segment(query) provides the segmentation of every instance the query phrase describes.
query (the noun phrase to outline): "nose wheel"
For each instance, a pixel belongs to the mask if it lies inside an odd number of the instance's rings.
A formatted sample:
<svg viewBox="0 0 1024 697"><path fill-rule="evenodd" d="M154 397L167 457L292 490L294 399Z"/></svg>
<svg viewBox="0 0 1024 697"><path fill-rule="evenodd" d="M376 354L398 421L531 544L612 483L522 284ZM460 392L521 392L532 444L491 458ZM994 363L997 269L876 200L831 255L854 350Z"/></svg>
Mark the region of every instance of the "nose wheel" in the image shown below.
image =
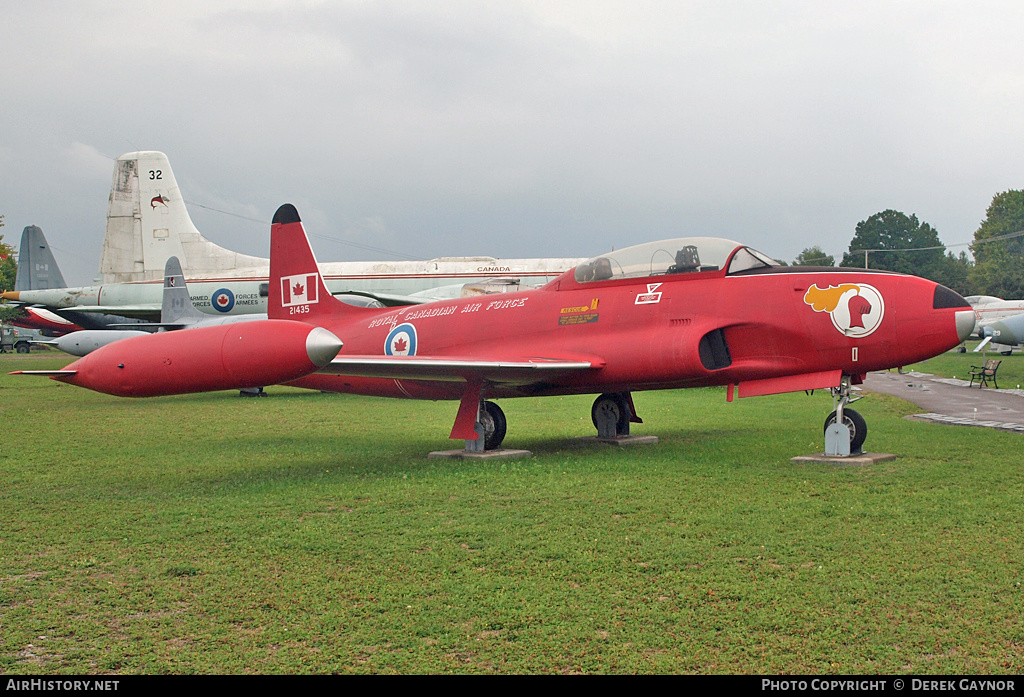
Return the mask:
<svg viewBox="0 0 1024 697"><path fill-rule="evenodd" d="M862 398L851 394L851 376L843 375L839 388L833 388L832 393L836 403L836 408L827 418L824 425L825 443L825 454L829 456L846 456L860 453L867 434L867 426L863 417L857 412L846 406Z"/></svg>
<svg viewBox="0 0 1024 697"><path fill-rule="evenodd" d="M847 428L849 432L849 449L850 453L860 453L867 434L867 428L866 421L860 413L852 409L847 408L842 411L842 422ZM824 425L824 431L827 439L829 431L829 427L837 422L837 411L833 411L826 419Z"/></svg>

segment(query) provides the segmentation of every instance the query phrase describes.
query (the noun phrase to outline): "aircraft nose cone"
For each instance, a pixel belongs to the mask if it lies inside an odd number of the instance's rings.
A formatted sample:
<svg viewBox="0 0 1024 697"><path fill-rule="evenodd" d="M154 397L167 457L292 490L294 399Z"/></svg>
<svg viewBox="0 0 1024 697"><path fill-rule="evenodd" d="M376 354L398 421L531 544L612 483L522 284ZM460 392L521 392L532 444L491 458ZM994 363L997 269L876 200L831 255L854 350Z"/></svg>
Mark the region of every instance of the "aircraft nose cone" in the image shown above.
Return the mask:
<svg viewBox="0 0 1024 697"><path fill-rule="evenodd" d="M321 327L315 327L306 337L306 351L310 361L315 365L322 368L331 362L343 346L343 342L331 332Z"/></svg>
<svg viewBox="0 0 1024 697"><path fill-rule="evenodd" d="M961 342L965 341L971 334L974 328L976 317L973 310L963 310L955 312L955 320L957 333Z"/></svg>

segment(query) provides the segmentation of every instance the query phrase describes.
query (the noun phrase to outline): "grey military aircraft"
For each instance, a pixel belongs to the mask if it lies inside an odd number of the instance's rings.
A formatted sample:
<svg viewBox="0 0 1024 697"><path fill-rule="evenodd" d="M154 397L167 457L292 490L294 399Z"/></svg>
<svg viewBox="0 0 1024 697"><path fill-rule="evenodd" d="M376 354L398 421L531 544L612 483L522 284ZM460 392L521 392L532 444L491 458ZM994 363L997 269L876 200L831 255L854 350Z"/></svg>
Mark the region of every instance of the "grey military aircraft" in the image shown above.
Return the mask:
<svg viewBox="0 0 1024 697"><path fill-rule="evenodd" d="M99 270L102 285L72 288L11 290L0 288L2 298L42 306L65 317L70 313L109 313L153 321L160 309L160 274L168 257L177 255L188 275L193 299L200 310L212 316L265 313L268 293L269 260L228 250L205 238L193 224L166 155L152 150L122 154L115 164ZM542 285L585 259L573 258L498 259L480 256L456 256L417 261L359 261L325 263L320 267L331 294L360 293L376 297L389 305L408 305L474 294L475 285L488 284L487 293L520 290L519 286Z"/></svg>
<svg viewBox="0 0 1024 697"><path fill-rule="evenodd" d="M201 312L195 307L189 294L180 263L177 257L172 256L166 261L160 322L134 324L140 329L126 328L122 325L112 324L110 329L76 331L48 343L67 353L78 356L83 356L101 347L119 340L154 332L227 324L266 318L266 314L253 314L214 316Z"/></svg>
<svg viewBox="0 0 1024 697"><path fill-rule="evenodd" d="M974 351L979 352L991 343L993 349L1007 355L1011 353L1013 347L1024 343L1024 300L1005 300L992 296L969 296L965 298L975 311L976 320L975 327L972 333L982 339Z"/></svg>

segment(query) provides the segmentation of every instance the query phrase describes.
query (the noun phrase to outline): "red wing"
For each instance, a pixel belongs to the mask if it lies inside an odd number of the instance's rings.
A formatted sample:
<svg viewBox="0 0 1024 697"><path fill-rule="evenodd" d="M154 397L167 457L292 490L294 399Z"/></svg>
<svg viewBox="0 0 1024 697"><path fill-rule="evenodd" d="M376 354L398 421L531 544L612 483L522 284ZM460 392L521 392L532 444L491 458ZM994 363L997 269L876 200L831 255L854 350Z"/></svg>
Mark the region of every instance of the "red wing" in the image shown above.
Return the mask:
<svg viewBox="0 0 1024 697"><path fill-rule="evenodd" d="M413 380L458 382L476 379L494 383L527 384L550 378L556 375L568 372L601 369L605 362L598 359L582 360L535 358L517 360L499 360L491 361L474 358L444 357L350 355L337 357L327 366L317 372L329 374Z"/></svg>

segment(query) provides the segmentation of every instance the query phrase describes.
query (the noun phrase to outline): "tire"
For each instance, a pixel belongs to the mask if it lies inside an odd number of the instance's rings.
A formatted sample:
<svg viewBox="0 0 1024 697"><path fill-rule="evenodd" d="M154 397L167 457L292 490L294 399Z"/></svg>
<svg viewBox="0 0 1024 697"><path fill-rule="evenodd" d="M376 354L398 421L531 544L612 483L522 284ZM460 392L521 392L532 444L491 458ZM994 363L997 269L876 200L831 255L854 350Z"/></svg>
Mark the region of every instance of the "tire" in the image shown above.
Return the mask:
<svg viewBox="0 0 1024 697"><path fill-rule="evenodd" d="M615 436L628 434L631 415L627 400L621 393L606 393L599 396L595 401L592 407L592 421L600 436L600 422L606 418L615 423Z"/></svg>
<svg viewBox="0 0 1024 697"><path fill-rule="evenodd" d="M856 411L851 409L843 409L843 422L851 430L850 453L860 453L867 434L867 427L866 422L862 416ZM828 427L836 422L836 413L834 410L827 418L824 424L823 431L827 431Z"/></svg>
<svg viewBox="0 0 1024 697"><path fill-rule="evenodd" d="M30 346L24 343L20 343L16 345L16 352L20 354L26 354L30 352Z"/></svg>
<svg viewBox="0 0 1024 697"><path fill-rule="evenodd" d="M500 447L506 434L507 424L506 418L502 410L496 403L486 401L483 402L480 414L480 421L484 428L484 435L485 439L484 446L484 450L493 450Z"/></svg>

